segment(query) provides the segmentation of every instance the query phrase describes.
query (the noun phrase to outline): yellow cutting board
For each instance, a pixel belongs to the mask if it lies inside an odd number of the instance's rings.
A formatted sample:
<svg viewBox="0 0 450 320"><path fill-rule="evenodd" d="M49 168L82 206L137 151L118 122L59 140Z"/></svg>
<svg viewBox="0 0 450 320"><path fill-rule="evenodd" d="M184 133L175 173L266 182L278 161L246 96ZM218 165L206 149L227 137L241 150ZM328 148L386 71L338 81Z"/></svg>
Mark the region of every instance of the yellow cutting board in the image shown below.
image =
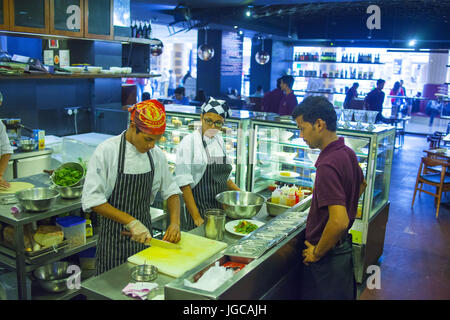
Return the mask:
<svg viewBox="0 0 450 320"><path fill-rule="evenodd" d="M226 243L213 240L203 237L184 232L181 232L180 249L170 249L154 246L148 248L128 258L129 262L139 265L144 264L148 264L155 265L161 273L177 278L187 271L197 266L215 254L227 247Z"/></svg>

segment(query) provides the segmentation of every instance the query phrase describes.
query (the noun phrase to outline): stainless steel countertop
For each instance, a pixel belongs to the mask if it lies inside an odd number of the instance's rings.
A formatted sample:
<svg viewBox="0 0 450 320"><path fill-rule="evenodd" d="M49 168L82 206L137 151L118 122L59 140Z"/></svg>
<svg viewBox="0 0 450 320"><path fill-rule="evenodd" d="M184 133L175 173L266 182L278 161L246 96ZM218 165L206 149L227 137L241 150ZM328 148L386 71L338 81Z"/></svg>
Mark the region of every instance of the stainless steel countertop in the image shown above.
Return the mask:
<svg viewBox="0 0 450 320"><path fill-rule="evenodd" d="M86 280L81 283L82 288L80 293L85 295L89 298L94 299L129 300L137 300L122 293L122 289L129 283L132 282L130 269L134 266L134 264L127 262L98 276ZM170 282L176 279L175 278L159 273L157 279L153 282L163 287ZM253 219L265 222L270 221L273 217L268 215L264 205L260 211ZM225 232L224 237L222 241L230 245L238 241L241 237ZM196 235L205 236L204 225L203 225L188 232ZM232 220L227 218L227 222Z"/></svg>
<svg viewBox="0 0 450 320"><path fill-rule="evenodd" d="M53 150L50 148L46 148L42 150L27 151L29 152L21 151L19 151L19 149L14 150L14 153L11 155L10 160L18 160L26 158L39 156L51 154L53 153Z"/></svg>

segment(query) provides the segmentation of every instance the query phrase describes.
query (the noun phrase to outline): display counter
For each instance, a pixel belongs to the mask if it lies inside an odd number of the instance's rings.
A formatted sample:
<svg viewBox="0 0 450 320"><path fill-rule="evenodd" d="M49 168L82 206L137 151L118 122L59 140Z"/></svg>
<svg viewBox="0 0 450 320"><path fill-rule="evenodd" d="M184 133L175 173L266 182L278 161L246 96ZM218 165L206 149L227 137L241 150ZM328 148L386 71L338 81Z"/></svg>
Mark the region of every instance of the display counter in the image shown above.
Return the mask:
<svg viewBox="0 0 450 320"><path fill-rule="evenodd" d="M178 278L175 278L159 273L155 283L164 288L164 298L168 300L179 299L295 299L298 292L297 288L302 262L301 252L304 235L304 230L306 215L303 211L310 205L310 197L301 202L296 206L275 218L268 215L264 207L253 219L265 222L264 226L257 230L261 234L276 222L287 225L286 218L291 222L291 227L277 233L277 237L273 239L270 246L256 258L242 257L238 258L239 254L233 254L234 247L252 239L257 235L256 231L252 234L243 238L226 232L222 241L229 246ZM91 299L131 300L132 298L123 294L122 290L128 283L132 282L130 270L135 265L127 262L105 273L82 282L81 287L81 293ZM231 259L246 262L246 266L214 291L210 292L184 286L184 279L192 281L218 261L222 264ZM189 231L193 234L204 236L204 227L202 226ZM295 222L286 216L301 214ZM152 299L160 299L157 295Z"/></svg>

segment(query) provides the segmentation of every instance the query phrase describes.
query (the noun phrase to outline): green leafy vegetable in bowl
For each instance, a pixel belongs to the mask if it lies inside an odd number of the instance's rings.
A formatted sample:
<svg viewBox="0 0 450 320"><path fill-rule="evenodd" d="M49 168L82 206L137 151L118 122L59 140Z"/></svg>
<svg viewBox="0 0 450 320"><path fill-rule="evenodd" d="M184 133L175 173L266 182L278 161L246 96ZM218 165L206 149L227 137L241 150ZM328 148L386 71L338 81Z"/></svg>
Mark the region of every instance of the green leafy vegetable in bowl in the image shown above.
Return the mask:
<svg viewBox="0 0 450 320"><path fill-rule="evenodd" d="M245 220L242 220L241 222L237 224L234 228L235 232L246 234L248 234L252 232L258 228L258 226L252 223Z"/></svg>
<svg viewBox="0 0 450 320"><path fill-rule="evenodd" d="M77 169L69 168L62 168L54 172L54 183L59 186L71 186L75 184L79 181L80 181L83 176L83 172Z"/></svg>

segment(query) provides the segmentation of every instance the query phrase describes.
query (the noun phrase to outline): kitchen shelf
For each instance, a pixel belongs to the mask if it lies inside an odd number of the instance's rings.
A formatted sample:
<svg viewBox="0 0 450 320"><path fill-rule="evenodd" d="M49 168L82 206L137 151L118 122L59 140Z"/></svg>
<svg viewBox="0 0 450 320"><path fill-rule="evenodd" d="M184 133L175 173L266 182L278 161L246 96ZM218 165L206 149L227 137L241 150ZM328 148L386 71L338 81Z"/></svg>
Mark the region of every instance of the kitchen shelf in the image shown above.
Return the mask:
<svg viewBox="0 0 450 320"><path fill-rule="evenodd" d="M284 146L302 149L307 150L312 150L306 145L300 145L287 142L280 142L275 140L265 139L260 139L262 138L258 139L261 142L266 142L278 144ZM368 157L368 155L367 153L355 152L356 155L362 157Z"/></svg>
<svg viewBox="0 0 450 320"><path fill-rule="evenodd" d="M82 79L105 78L151 78L158 77L161 75L156 75L141 73L119 74L96 74L90 73L82 74L84 73L61 74L57 74L36 73L32 74L15 75L7 76L1 75L0 80L35 79Z"/></svg>
<svg viewBox="0 0 450 320"><path fill-rule="evenodd" d="M295 75L292 77L297 78L316 78L330 80L341 80L364 81L377 81L377 79L368 79L350 78L336 78L328 77L310 76L301 76Z"/></svg>
<svg viewBox="0 0 450 320"><path fill-rule="evenodd" d="M288 184L292 184L297 185L303 187L313 187L313 185L312 180L299 177L295 178L285 178L276 174L261 174L258 178L260 179L277 181L282 182Z"/></svg>
<svg viewBox="0 0 450 320"><path fill-rule="evenodd" d="M335 61L337 62L329 61L299 61L293 60L290 62L297 63L313 63L332 64L351 64L355 65L359 64L368 65L383 65L386 63L378 63L360 62L349 62Z"/></svg>

